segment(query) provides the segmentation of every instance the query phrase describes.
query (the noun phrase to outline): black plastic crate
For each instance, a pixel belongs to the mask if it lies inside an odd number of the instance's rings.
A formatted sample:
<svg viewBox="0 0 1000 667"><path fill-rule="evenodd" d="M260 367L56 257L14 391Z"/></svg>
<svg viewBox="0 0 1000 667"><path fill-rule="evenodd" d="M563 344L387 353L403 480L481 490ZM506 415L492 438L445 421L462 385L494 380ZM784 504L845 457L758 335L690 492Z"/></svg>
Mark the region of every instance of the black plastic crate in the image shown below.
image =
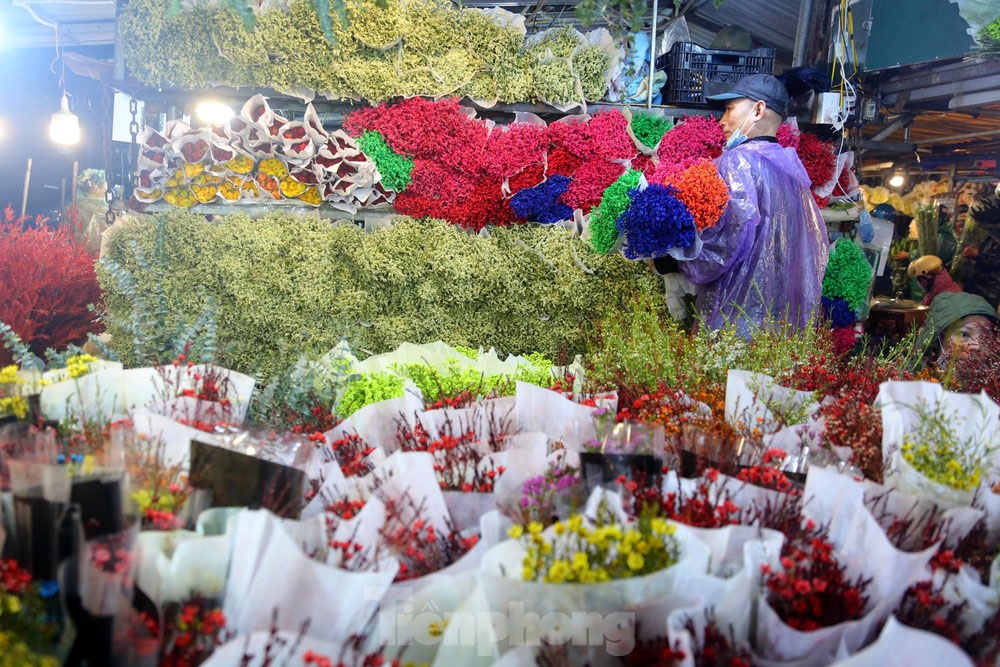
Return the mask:
<svg viewBox="0 0 1000 667"><path fill-rule="evenodd" d="M716 50L704 48L690 42L680 42L673 45L670 52L656 59L656 69L666 69L667 79L662 89L664 103L688 106L705 106L704 85L706 81L721 83L734 83L747 75L773 72L775 48L763 47L745 51Z"/></svg>

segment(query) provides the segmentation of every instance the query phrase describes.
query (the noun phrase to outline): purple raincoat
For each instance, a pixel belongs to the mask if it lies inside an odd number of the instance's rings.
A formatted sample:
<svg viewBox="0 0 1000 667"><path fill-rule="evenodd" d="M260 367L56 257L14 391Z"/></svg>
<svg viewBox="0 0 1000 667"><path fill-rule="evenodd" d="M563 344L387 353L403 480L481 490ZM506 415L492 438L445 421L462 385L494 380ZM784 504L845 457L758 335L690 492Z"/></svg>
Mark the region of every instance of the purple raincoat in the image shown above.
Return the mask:
<svg viewBox="0 0 1000 667"><path fill-rule="evenodd" d="M680 269L691 282L700 286L697 301L698 312L707 326L716 330L728 322L736 325L743 336L750 337L754 326L765 326L769 320L790 323L802 329L820 303L823 277L828 257L828 240L825 225L810 190L810 180L795 151L767 141L750 141L726 152L716 160L720 175L730 186L730 202L717 225L702 232L703 250L696 260L680 262Z"/></svg>

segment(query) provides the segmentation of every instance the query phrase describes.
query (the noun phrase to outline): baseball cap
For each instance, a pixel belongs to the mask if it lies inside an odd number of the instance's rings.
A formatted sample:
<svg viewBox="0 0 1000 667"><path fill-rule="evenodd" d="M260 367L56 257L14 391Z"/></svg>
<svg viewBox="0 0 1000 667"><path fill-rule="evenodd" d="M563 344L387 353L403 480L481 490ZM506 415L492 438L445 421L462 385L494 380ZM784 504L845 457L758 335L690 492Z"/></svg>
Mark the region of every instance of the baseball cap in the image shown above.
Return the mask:
<svg viewBox="0 0 1000 667"><path fill-rule="evenodd" d="M743 78L734 84L723 84L712 82L705 82L706 100L721 101L744 98L748 98L754 101L764 101L767 107L776 112L784 118L786 114L788 95L786 88L777 78L769 74L755 74Z"/></svg>

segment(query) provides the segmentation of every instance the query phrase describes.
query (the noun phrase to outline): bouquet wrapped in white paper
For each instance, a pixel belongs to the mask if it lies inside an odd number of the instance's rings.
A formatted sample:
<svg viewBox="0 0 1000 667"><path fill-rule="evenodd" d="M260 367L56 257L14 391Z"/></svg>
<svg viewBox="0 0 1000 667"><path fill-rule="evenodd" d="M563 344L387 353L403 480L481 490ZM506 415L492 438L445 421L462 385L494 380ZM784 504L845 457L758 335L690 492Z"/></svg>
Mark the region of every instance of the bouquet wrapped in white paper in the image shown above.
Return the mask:
<svg viewBox="0 0 1000 667"><path fill-rule="evenodd" d="M798 391L780 386L769 376L763 374L740 370L729 370L726 390L725 417L728 422L735 425L741 422L755 426L765 433L773 433L785 426L802 423L820 407L813 393Z"/></svg>
<svg viewBox="0 0 1000 667"><path fill-rule="evenodd" d="M883 428L883 457L886 464L885 478L887 485L931 500L944 509L971 505L978 485L1000 463L1000 407L984 393L978 395L947 392L938 384L923 382L888 382L881 385L878 402L882 405Z"/></svg>
<svg viewBox="0 0 1000 667"><path fill-rule="evenodd" d="M137 557L136 542L138 532L138 522L122 531L90 540L85 543L79 557L79 590L83 607L96 616L114 616L121 607L121 599L131 599Z"/></svg>
<svg viewBox="0 0 1000 667"><path fill-rule="evenodd" d="M110 421L114 416L123 412L124 405L123 378L123 368L120 363L94 360L84 366L48 371L42 375L42 388L40 392L40 410L47 419L58 421L69 419L81 421Z"/></svg>
<svg viewBox="0 0 1000 667"><path fill-rule="evenodd" d="M412 429L415 415L423 411L423 400L416 394L408 391L401 397L382 401L364 406L332 429L324 434L329 443L350 434L356 434L369 445L382 448L388 453L396 450L398 423L403 423Z"/></svg>
<svg viewBox="0 0 1000 667"><path fill-rule="evenodd" d="M631 626L636 608L671 596L686 577L707 572L711 551L686 526L655 520L650 525L624 524L620 500L597 489L591 499L590 519L578 515L542 531L540 526L530 526L523 540L508 540L491 549L484 558L479 578L490 611L509 617L529 611L542 622L510 628L506 637L497 636L499 653L505 653L522 643L537 644L543 637L558 644L573 638L574 659L605 660L608 655L625 655L632 647L623 645L605 645L606 625ZM582 545L589 543L605 546L605 557L600 557ZM603 630L595 637L593 623L598 618ZM652 547L660 539L663 547ZM592 557L605 558L591 563Z"/></svg>
<svg viewBox="0 0 1000 667"><path fill-rule="evenodd" d="M381 602L376 631L368 639L368 649L373 650L379 646L387 647L390 653L400 652L404 662L415 664L431 664L445 642L445 630L452 626L464 636L482 619L475 615L462 613L461 609L476 587L478 569L485 553L504 538L509 522L495 510L483 516L477 527L480 538L474 547L452 564L439 571L417 578L394 584Z"/></svg>
<svg viewBox="0 0 1000 667"><path fill-rule="evenodd" d="M833 556L844 567L846 577L852 580L859 577L870 578L866 592L868 598L860 618L808 631L800 630L785 624L766 599L759 600L755 648L765 660L794 661L798 665L823 665L831 662L842 648L851 654L864 646L897 605L908 587L924 577L925 568L934 552L934 548L915 553L904 553L892 546L882 529L863 506L863 487L851 478L823 468L814 467L809 470L804 497L803 517L818 526L828 526L828 541L834 548Z"/></svg>

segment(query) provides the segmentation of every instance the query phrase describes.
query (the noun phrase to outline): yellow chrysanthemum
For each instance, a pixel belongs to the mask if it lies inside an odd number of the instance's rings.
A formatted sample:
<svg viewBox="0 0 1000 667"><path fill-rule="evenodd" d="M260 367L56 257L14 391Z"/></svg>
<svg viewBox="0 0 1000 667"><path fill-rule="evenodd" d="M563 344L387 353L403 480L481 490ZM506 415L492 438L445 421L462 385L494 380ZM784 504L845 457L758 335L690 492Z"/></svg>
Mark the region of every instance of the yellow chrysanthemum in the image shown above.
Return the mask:
<svg viewBox="0 0 1000 667"><path fill-rule="evenodd" d="M555 560L550 567L546 580L550 583L561 583L565 581L567 577L571 575L572 571L569 563L564 560Z"/></svg>
<svg viewBox="0 0 1000 667"><path fill-rule="evenodd" d="M24 381L18 374L18 367L15 365L9 365L0 369L0 384L20 384Z"/></svg>

